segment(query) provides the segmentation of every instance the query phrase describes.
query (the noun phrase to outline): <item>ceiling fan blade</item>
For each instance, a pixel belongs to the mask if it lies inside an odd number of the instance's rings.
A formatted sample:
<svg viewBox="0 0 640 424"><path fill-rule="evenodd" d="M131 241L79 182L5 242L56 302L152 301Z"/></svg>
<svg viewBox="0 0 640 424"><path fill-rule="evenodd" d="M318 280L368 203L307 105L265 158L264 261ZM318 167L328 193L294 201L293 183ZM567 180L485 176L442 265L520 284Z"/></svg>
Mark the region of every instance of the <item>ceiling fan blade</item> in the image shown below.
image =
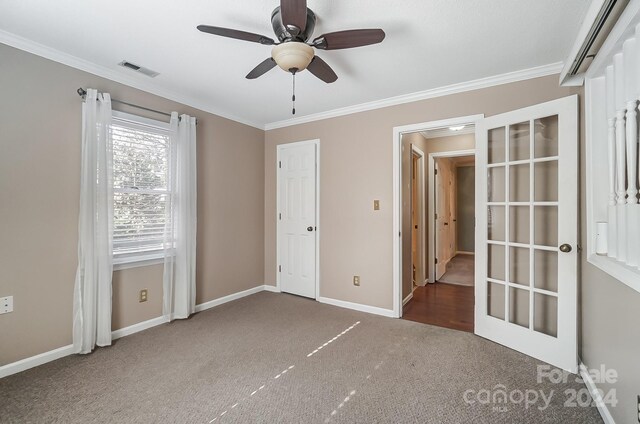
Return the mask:
<svg viewBox="0 0 640 424"><path fill-rule="evenodd" d="M261 76L276 66L276 63L270 56L258 65L250 72L246 76L247 79L253 79L257 78Z"/></svg>
<svg viewBox="0 0 640 424"><path fill-rule="evenodd" d="M306 0L280 0L281 9L280 7L282 21L285 26L294 26L298 28L300 33L304 32L306 27L307 15L307 4ZM291 34L295 36L299 34Z"/></svg>
<svg viewBox="0 0 640 424"><path fill-rule="evenodd" d="M242 40L247 41L254 42L266 45L271 45L276 44L274 40L268 37L261 35L238 30L212 26L206 25L200 25L196 28L202 32L203 32L220 36Z"/></svg>
<svg viewBox="0 0 640 424"><path fill-rule="evenodd" d="M381 29L357 29L355 30L348 30L335 32L324 34L314 39L312 45L317 48L327 50L345 49L350 48L364 46L379 43L385 39L385 32Z"/></svg>
<svg viewBox="0 0 640 424"><path fill-rule="evenodd" d="M318 56L314 56L307 68L311 73L323 81L327 83L331 83L335 82L338 78L337 76L330 66Z"/></svg>

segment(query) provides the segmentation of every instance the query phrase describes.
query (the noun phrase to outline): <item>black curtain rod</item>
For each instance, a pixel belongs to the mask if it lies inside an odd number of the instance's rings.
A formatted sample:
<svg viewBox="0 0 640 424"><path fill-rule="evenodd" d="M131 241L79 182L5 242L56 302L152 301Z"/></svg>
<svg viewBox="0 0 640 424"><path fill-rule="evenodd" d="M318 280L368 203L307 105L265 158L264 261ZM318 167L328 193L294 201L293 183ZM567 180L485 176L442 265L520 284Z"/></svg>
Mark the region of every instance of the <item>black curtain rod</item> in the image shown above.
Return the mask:
<svg viewBox="0 0 640 424"><path fill-rule="evenodd" d="M131 107L147 111L165 116L171 117L171 114L169 113L133 104L112 98L111 101L113 103L117 103L125 105ZM78 88L77 91L78 95L84 99L87 95L87 91L82 88ZM181 117L178 118L181 119ZM196 122L197 125L197 119Z"/></svg>

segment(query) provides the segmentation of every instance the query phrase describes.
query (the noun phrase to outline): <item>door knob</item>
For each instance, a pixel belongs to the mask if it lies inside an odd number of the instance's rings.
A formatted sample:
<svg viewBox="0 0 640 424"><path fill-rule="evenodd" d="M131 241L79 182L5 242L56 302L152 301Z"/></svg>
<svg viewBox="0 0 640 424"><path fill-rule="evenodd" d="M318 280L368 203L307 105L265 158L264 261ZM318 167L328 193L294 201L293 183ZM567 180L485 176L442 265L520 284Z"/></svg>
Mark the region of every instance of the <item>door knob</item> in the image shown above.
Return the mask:
<svg viewBox="0 0 640 424"><path fill-rule="evenodd" d="M570 244L564 243L559 248L560 251L564 253L568 253L572 251L572 248Z"/></svg>
<svg viewBox="0 0 640 424"><path fill-rule="evenodd" d="M313 232L313 228L314 227L311 226L307 227L307 231L311 232L312 230Z"/></svg>

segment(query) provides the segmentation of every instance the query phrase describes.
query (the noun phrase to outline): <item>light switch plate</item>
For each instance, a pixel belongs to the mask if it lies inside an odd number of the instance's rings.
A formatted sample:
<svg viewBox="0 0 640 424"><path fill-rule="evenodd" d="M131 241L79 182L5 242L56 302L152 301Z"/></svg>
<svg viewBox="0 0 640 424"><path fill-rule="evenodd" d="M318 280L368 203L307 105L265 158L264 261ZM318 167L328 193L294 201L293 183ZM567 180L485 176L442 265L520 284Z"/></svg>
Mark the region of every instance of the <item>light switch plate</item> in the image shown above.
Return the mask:
<svg viewBox="0 0 640 424"><path fill-rule="evenodd" d="M4 297L0 298L0 314L3 314L13 312L13 296L6 296L8 297Z"/></svg>
<svg viewBox="0 0 640 424"><path fill-rule="evenodd" d="M378 200L374 200L374 210L379 210L380 208L380 201Z"/></svg>

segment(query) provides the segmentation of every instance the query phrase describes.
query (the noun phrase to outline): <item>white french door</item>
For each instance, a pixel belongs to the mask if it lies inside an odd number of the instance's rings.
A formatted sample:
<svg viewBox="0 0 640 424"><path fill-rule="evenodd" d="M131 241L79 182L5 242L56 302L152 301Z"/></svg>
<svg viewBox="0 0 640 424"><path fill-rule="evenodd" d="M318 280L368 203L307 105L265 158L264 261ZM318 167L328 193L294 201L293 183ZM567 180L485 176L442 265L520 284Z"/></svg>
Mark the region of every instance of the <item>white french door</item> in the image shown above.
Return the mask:
<svg viewBox="0 0 640 424"><path fill-rule="evenodd" d="M278 220L277 224L278 238L277 245L278 265L278 283L281 291L316 299L317 265L317 171L318 141L287 144L278 146L278 163L277 174L278 188Z"/></svg>
<svg viewBox="0 0 640 424"><path fill-rule="evenodd" d="M475 333L479 335L571 372L577 372L577 337L578 185L577 150L578 136L577 95L482 119L476 127L477 164L476 171L476 246Z"/></svg>

